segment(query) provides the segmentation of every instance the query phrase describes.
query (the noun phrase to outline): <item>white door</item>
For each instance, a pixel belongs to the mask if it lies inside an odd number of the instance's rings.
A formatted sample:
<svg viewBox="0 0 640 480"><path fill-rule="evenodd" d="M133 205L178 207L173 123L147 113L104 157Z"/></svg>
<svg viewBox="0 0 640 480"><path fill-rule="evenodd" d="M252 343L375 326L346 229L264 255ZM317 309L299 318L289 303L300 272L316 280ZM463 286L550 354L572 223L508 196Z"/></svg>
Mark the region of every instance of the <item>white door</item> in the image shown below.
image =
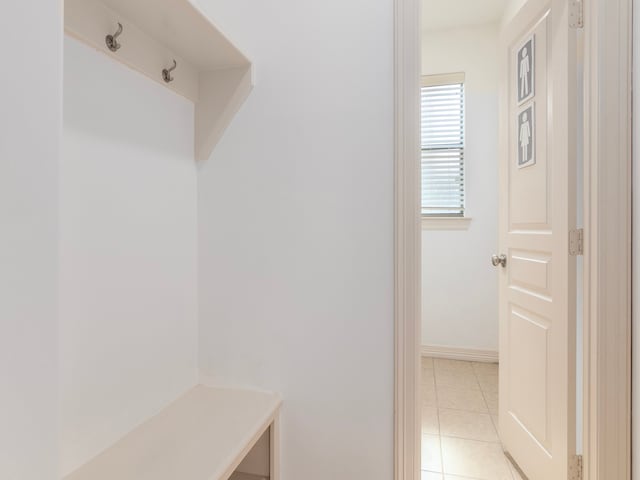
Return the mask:
<svg viewBox="0 0 640 480"><path fill-rule="evenodd" d="M500 400L499 423L504 448L530 480L567 480L575 452L575 257L569 256L569 231L575 228L576 78L576 31L569 26L569 0L529 0L503 31L500 53L502 57L500 196L500 249L505 264L500 266Z"/></svg>

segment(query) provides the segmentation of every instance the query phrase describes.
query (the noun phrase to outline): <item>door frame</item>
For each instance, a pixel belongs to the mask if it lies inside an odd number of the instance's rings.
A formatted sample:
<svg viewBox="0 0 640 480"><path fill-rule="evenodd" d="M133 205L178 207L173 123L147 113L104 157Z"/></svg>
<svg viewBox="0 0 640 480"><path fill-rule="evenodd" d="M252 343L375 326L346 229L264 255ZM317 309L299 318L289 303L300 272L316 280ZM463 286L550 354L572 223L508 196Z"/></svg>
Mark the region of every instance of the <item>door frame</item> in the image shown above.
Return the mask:
<svg viewBox="0 0 640 480"><path fill-rule="evenodd" d="M632 0L566 0L583 4L585 72L584 139L584 360L583 471L585 480L629 480L631 471L631 172ZM395 345L394 480L420 480L420 421L421 257L419 131L419 85L421 70L421 0L395 0L394 90L395 112L395 220L394 224L395 258Z"/></svg>
<svg viewBox="0 0 640 480"><path fill-rule="evenodd" d="M395 336L394 449L394 480L419 480L421 463L420 390L421 298L421 222L420 195L421 184L420 173L420 89L421 67L421 0L395 0L394 54L394 111L395 117L394 134L395 150L394 173L394 199L395 203L394 230L394 298Z"/></svg>
<svg viewBox="0 0 640 480"><path fill-rule="evenodd" d="M586 480L629 479L631 472L631 222L632 200L631 194L632 82L632 0L591 0L585 4L585 106L584 183L585 187L584 328L584 455L583 466Z"/></svg>

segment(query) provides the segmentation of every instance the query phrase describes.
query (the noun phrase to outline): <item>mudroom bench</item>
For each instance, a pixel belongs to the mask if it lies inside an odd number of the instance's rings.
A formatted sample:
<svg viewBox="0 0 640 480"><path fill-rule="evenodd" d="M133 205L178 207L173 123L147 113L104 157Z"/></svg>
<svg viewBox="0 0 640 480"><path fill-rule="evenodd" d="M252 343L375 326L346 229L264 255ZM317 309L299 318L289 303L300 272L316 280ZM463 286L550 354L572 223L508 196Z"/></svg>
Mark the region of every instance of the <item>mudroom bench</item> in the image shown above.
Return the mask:
<svg viewBox="0 0 640 480"><path fill-rule="evenodd" d="M278 465L278 418L281 401L279 395L266 392L237 389L216 388L198 385L159 413L142 424L95 458L67 476L62 480L279 480Z"/></svg>

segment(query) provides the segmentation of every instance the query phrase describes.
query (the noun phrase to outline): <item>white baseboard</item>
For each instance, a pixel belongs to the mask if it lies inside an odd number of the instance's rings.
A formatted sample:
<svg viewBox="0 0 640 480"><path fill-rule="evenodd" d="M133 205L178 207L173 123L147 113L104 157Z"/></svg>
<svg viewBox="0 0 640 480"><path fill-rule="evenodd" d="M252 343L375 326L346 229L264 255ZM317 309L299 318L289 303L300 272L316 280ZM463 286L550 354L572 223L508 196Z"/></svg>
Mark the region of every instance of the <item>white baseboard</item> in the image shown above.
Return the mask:
<svg viewBox="0 0 640 480"><path fill-rule="evenodd" d="M485 350L443 346L423 346L421 348L421 352L422 356L427 357L467 361L491 363L498 363L499 359L499 355L497 351Z"/></svg>

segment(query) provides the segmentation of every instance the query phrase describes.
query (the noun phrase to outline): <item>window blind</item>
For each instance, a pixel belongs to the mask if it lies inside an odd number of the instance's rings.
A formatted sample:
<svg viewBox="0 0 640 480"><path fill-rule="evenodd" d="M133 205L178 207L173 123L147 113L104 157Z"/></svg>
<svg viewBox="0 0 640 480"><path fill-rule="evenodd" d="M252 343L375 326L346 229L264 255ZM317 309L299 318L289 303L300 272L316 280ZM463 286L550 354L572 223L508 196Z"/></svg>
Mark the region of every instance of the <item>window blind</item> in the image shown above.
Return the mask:
<svg viewBox="0 0 640 480"><path fill-rule="evenodd" d="M421 91L421 142L422 198L422 216L464 216L465 200L464 175L464 76L459 74L440 76L424 77Z"/></svg>

